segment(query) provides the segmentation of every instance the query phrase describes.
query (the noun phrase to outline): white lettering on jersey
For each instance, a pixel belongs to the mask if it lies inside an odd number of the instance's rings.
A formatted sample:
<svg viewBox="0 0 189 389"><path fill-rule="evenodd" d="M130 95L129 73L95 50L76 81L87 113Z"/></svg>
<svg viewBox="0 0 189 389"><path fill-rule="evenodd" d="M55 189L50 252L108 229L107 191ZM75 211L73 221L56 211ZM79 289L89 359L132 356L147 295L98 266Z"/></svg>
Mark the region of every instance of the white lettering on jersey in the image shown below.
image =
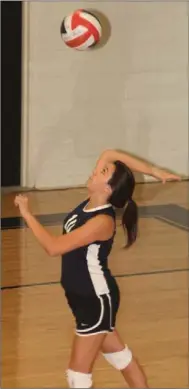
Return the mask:
<svg viewBox="0 0 189 389"><path fill-rule="evenodd" d="M76 214L74 215L69 219L67 221L65 225L64 224L64 229L65 229L67 233L71 231L71 230L75 225L76 224L78 215Z"/></svg>

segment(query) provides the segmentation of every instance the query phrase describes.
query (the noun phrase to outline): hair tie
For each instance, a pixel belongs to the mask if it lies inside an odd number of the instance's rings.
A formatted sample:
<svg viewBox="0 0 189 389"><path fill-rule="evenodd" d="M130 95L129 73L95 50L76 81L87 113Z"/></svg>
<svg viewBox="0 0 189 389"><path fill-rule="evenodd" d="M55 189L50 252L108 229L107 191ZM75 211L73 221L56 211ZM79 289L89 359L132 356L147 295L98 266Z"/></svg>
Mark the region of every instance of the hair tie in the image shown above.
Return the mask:
<svg viewBox="0 0 189 389"><path fill-rule="evenodd" d="M125 206L125 210L127 208L129 204L132 200L132 198L129 198L126 203Z"/></svg>

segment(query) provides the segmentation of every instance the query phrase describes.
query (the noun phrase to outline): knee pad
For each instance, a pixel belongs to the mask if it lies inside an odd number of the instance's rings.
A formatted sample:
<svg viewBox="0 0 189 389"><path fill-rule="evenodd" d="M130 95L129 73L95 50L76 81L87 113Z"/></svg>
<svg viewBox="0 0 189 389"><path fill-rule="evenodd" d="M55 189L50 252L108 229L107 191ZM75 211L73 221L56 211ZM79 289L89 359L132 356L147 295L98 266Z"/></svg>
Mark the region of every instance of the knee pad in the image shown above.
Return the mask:
<svg viewBox="0 0 189 389"><path fill-rule="evenodd" d="M105 358L110 364L111 365L118 370L122 370L126 368L130 363L132 359L132 353L127 346L121 351L112 353L106 353L102 355L105 357Z"/></svg>
<svg viewBox="0 0 189 389"><path fill-rule="evenodd" d="M92 374L83 373L79 372L76 372L70 369L69 368L66 372L66 375L69 386L69 388L91 388L92 386Z"/></svg>

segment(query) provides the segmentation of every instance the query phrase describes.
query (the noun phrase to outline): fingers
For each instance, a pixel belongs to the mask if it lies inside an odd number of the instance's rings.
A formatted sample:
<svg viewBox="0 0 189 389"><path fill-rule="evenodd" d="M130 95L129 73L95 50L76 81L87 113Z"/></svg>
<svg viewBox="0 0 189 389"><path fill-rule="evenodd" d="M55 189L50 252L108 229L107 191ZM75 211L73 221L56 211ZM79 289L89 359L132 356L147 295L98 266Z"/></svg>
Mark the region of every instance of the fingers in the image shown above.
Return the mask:
<svg viewBox="0 0 189 389"><path fill-rule="evenodd" d="M172 175L167 175L166 177L162 178L162 183L164 184L168 181L173 181L171 180L177 181L181 181L181 177L174 175L170 174Z"/></svg>
<svg viewBox="0 0 189 389"><path fill-rule="evenodd" d="M16 206L19 206L19 204L24 204L28 202L28 200L27 196L19 194L20 195L15 196L14 203Z"/></svg>
<svg viewBox="0 0 189 389"><path fill-rule="evenodd" d="M176 175L171 174L168 178L168 179L172 180L181 181L181 177Z"/></svg>
<svg viewBox="0 0 189 389"><path fill-rule="evenodd" d="M175 179L179 181L181 181L181 177L179 176L174 176Z"/></svg>
<svg viewBox="0 0 189 389"><path fill-rule="evenodd" d="M20 195L16 195L15 199L23 199L27 200L27 196L26 195L18 194Z"/></svg>
<svg viewBox="0 0 189 389"><path fill-rule="evenodd" d="M17 207L19 203L19 195L17 195L14 200L14 203Z"/></svg>

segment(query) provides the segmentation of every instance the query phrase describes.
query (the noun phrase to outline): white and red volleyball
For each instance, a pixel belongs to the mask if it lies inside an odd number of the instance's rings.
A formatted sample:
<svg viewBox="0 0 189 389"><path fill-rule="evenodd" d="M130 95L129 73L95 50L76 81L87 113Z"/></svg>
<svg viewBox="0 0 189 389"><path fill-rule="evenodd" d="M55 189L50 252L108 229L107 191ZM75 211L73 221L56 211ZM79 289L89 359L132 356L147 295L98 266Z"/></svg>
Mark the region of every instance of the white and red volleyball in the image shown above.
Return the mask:
<svg viewBox="0 0 189 389"><path fill-rule="evenodd" d="M100 22L95 15L88 11L81 9L79 9L64 18L61 25L61 35L64 42L68 47L73 48L79 50L86 50L91 48L95 46L100 40L102 31Z"/></svg>

